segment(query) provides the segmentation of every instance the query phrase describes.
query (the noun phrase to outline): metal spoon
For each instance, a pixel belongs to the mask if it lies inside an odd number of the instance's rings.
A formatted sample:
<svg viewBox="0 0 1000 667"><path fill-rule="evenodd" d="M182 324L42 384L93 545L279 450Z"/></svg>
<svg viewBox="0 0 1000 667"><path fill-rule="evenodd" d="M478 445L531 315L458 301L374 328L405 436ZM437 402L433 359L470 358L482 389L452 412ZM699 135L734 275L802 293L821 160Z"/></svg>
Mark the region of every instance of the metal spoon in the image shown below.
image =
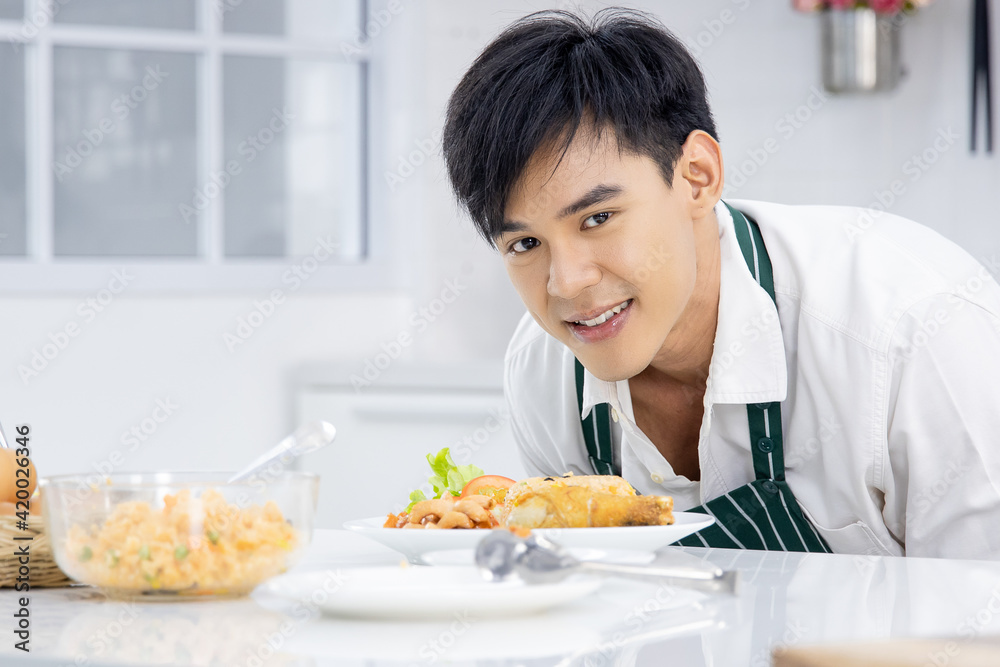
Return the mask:
<svg viewBox="0 0 1000 667"><path fill-rule="evenodd" d="M277 461L283 466L295 458L307 453L315 451L330 444L335 439L336 429L332 424L324 421L316 421L305 424L283 439L274 447L256 459L252 463L229 479L227 483L233 483L247 478L270 466L273 462Z"/></svg>
<svg viewBox="0 0 1000 667"><path fill-rule="evenodd" d="M475 557L476 563L489 580L502 580L514 573L529 584L558 582L574 573L585 573L652 581L704 591L734 594L738 591L739 571L725 571L712 565L699 568L621 565L589 561L580 561L567 553L560 546L537 534L524 540L505 530L495 530L479 542Z"/></svg>

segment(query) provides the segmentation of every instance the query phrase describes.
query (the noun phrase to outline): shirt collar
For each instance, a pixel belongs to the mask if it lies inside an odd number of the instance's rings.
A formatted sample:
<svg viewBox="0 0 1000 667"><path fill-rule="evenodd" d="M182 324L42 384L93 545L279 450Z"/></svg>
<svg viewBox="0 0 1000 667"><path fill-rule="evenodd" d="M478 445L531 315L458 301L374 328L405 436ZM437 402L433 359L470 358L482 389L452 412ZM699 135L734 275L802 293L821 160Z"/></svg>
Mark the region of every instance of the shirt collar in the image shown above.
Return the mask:
<svg viewBox="0 0 1000 667"><path fill-rule="evenodd" d="M711 403L730 404L744 404L783 401L787 393L787 370L783 339L776 307L767 292L758 284L749 271L735 235L733 217L721 200L715 208L719 228L721 261L719 315L706 393ZM582 418L586 418L595 404L606 403L632 419L630 394L627 380L612 382L600 380L585 370L584 378Z"/></svg>
<svg viewBox="0 0 1000 667"><path fill-rule="evenodd" d="M787 392L787 370L784 344L777 310L775 304L765 290L756 281L748 269L735 234L733 217L721 200L714 209L719 222L721 265L719 315L707 390L713 403L759 403L785 400Z"/></svg>

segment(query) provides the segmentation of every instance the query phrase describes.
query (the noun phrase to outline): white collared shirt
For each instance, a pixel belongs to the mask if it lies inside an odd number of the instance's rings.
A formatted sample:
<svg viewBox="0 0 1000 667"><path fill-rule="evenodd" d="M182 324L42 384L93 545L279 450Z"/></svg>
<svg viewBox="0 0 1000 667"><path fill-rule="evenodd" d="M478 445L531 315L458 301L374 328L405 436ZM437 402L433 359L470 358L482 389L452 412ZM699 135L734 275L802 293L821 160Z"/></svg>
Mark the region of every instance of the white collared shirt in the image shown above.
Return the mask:
<svg viewBox="0 0 1000 667"><path fill-rule="evenodd" d="M802 509L835 552L970 558L1000 558L1000 289L987 270L962 249L926 227L896 216L850 207L790 206L748 201L729 202L758 222L772 264L778 309L748 271L733 230L733 219L721 201L717 207L721 252L719 316L699 438L700 482L679 476L635 423L628 381L605 382L585 372L583 416L599 403L611 404L614 436L625 478L642 493L672 495L679 511L696 506L754 480L745 404L781 401L786 478ZM515 332L505 357L505 390L521 458L530 474L592 474L579 419L572 352L525 315Z"/></svg>

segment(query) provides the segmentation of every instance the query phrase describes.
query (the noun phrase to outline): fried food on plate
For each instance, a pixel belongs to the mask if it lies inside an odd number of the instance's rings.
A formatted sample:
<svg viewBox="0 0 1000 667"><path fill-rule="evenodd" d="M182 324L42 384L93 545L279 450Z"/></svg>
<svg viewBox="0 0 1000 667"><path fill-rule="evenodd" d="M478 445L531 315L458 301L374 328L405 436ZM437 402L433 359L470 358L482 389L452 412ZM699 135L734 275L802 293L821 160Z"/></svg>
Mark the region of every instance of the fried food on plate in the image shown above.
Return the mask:
<svg viewBox="0 0 1000 667"><path fill-rule="evenodd" d="M412 529L417 528L439 529L458 528L490 528L499 526L499 521L491 511L497 504L491 497L483 495L472 495L462 498L445 496L439 499L426 500L415 503L409 512L388 515L383 527Z"/></svg>
<svg viewBox="0 0 1000 667"><path fill-rule="evenodd" d="M521 496L547 489L571 486L584 487L594 492L605 493L622 496L637 496L635 489L623 477L608 475L575 475L568 473L562 476L539 477L527 478L516 483L508 489L505 499L512 505L519 503Z"/></svg>
<svg viewBox="0 0 1000 667"><path fill-rule="evenodd" d="M509 511L504 524L509 527L529 528L562 528L666 525L674 523L672 497L624 495L596 491L588 485L549 485L520 495L516 503Z"/></svg>
<svg viewBox="0 0 1000 667"><path fill-rule="evenodd" d="M463 493L459 498L446 493L440 498L416 502L406 512L388 515L383 527L408 529L479 528L507 527L521 530L535 528L604 527L650 525L667 525L673 523L673 501L671 497L639 496L631 485L621 477L605 475L567 476L529 478L512 484L503 496L503 503L497 503L492 496Z"/></svg>

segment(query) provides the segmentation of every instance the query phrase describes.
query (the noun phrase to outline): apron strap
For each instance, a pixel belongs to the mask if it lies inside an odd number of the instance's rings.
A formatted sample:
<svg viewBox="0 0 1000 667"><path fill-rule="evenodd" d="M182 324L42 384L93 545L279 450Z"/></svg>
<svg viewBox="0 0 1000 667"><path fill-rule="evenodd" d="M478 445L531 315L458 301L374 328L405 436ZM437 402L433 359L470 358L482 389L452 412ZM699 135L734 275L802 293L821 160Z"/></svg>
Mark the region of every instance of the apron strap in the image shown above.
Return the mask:
<svg viewBox="0 0 1000 667"><path fill-rule="evenodd" d="M756 480L770 480L785 481L780 403L760 403L747 405L747 409L751 449ZM733 218L736 237L747 265L756 281L768 294L776 307L772 266L758 225L752 218L726 204Z"/></svg>
<svg viewBox="0 0 1000 667"><path fill-rule="evenodd" d="M611 429L610 407L606 402L593 406L590 414L582 421L582 429L591 465L597 475L621 475L620 465L615 465L613 453L613 442ZM583 406L584 368L580 361L575 359L575 373L578 414L582 414Z"/></svg>

